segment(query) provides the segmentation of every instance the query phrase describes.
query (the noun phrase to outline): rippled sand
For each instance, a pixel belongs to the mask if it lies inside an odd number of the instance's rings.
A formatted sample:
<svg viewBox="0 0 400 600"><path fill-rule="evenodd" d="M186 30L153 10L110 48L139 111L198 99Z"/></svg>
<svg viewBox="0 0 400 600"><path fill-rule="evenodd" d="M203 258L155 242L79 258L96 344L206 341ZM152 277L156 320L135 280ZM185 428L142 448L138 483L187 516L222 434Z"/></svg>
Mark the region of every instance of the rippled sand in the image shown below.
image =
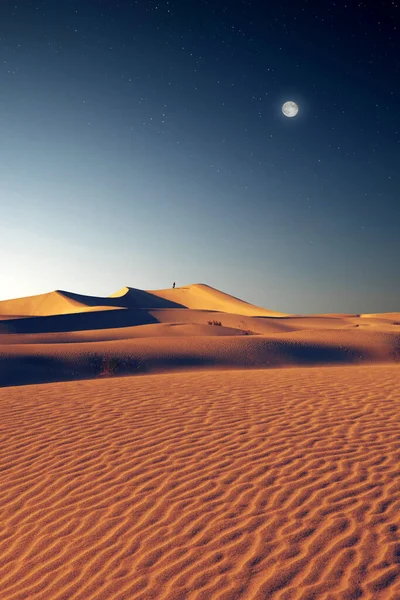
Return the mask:
<svg viewBox="0 0 400 600"><path fill-rule="evenodd" d="M399 364L234 371L208 371L54 383L0 389L0 599L5 600L52 600L211 599L348 600L352 599L395 600L400 598L400 370Z"/></svg>

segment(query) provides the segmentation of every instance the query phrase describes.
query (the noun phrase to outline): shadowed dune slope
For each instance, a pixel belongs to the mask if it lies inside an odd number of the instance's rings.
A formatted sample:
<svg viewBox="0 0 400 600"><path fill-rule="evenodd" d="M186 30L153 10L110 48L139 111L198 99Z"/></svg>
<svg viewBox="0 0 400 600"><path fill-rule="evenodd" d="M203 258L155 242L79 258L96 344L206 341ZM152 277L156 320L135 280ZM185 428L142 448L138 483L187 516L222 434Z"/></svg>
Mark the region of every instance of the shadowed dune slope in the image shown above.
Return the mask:
<svg viewBox="0 0 400 600"><path fill-rule="evenodd" d="M400 366L377 366L170 374L111 380L76 382L0 390L0 557L1 600L355 600L397 600L400 596L400 450Z"/></svg>
<svg viewBox="0 0 400 600"><path fill-rule="evenodd" d="M49 336L44 343L39 336L33 343L26 343L25 336L15 336L16 342L21 337L21 343L0 344L0 386L7 386L56 381L136 374L211 368L260 368L367 363L400 361L400 335L354 330L300 331L289 334L265 335L236 335L234 331L223 328L207 328L212 334L204 335L204 326L180 326L149 325L141 327L137 337L133 327L130 334L134 337L122 337L128 330L123 330L120 339L111 339L106 336L118 336L118 330L97 331L97 341L82 341L82 337L75 342L73 337L66 339ZM92 340L90 332L84 332Z"/></svg>

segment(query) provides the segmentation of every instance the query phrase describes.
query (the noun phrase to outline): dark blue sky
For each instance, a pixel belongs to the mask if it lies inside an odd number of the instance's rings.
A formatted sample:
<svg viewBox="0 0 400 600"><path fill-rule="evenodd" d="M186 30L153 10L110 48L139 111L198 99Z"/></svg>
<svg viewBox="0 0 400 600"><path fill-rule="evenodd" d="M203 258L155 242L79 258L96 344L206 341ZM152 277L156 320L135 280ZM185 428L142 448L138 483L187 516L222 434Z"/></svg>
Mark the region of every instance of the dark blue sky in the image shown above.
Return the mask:
<svg viewBox="0 0 400 600"><path fill-rule="evenodd" d="M149 289L203 282L271 309L294 312L366 312L399 310L400 298L400 167L400 10L398 2L308 2L192 1L83 2L2 0L0 7L0 239L1 258L0 299L60 289L104 296L125 285ZM295 100L301 109L295 119L283 117L280 106L287 100Z"/></svg>

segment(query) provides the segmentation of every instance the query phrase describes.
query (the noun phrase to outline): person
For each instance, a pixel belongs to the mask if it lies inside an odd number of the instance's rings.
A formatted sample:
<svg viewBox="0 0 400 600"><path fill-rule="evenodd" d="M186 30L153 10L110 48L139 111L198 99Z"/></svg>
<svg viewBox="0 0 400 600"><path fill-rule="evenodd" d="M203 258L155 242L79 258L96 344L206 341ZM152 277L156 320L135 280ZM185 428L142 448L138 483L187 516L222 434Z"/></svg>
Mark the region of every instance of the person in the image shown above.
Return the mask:
<svg viewBox="0 0 400 600"><path fill-rule="evenodd" d="M175 289L175 285L176 285L174 281L173 283L173 287L172 285L173 289Z"/></svg>

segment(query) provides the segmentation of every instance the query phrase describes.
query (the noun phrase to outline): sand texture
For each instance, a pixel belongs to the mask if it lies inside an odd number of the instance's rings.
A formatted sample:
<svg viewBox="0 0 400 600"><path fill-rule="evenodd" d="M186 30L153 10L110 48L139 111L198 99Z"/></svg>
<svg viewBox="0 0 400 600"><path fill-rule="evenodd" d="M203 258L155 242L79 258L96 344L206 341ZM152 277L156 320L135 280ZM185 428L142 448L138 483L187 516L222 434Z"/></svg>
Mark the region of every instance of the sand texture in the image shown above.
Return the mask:
<svg viewBox="0 0 400 600"><path fill-rule="evenodd" d="M306 600L400 599L400 365L374 365L179 373L6 388L0 389L0 598L10 600L253 599Z"/></svg>
<svg viewBox="0 0 400 600"><path fill-rule="evenodd" d="M105 298L60 291L0 302L0 600L400 600L400 313L292 315L260 308L205 285L197 284L175 289L150 291L126 288Z"/></svg>

